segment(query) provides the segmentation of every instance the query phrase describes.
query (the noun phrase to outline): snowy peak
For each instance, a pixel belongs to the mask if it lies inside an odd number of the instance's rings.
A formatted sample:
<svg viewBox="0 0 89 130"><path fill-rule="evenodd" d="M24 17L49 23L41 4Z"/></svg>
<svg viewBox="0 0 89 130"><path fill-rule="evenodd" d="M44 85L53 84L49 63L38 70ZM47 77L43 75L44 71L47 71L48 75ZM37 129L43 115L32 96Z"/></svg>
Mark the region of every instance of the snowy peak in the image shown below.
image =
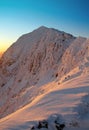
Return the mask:
<svg viewBox="0 0 89 130"><path fill-rule="evenodd" d="M41 30L50 29L48 27L44 26L41 26L35 30Z"/></svg>
<svg viewBox="0 0 89 130"><path fill-rule="evenodd" d="M32 101L39 95L45 92L41 90L41 86L47 84L52 81L59 80L73 69L77 67L81 68L81 64L84 62L85 63L89 62L89 39L87 42L86 38L78 38L74 37L70 34L56 30L57 29L48 28L43 26L39 28L30 33L24 35L19 38L4 54L0 60L0 96L3 98L0 98L0 109L1 115L0 113L0 118L5 116L15 111L21 107L22 107ZM80 51L83 50L83 52Z"/></svg>

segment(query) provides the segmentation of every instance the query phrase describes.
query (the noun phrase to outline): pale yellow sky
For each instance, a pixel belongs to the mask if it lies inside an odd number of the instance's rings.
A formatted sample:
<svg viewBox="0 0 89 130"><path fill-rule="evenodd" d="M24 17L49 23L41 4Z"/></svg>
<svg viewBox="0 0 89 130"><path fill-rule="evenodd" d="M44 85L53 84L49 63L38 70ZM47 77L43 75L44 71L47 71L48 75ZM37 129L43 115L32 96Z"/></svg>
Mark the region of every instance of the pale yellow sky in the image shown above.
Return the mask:
<svg viewBox="0 0 89 130"><path fill-rule="evenodd" d="M4 52L8 47L10 47L13 42L12 40L12 42L8 41L1 41L0 39L0 52Z"/></svg>
<svg viewBox="0 0 89 130"><path fill-rule="evenodd" d="M23 33L17 33L17 34L6 32L8 31L4 32L3 31L2 29L2 31L3 33L0 33L0 52L6 51L8 47L9 48L14 42L16 42L19 37L23 35ZM28 33L27 31L26 33ZM1 31L1 30L0 29L0 31Z"/></svg>
<svg viewBox="0 0 89 130"><path fill-rule="evenodd" d="M9 37L5 36L5 37L2 35L0 35L0 52L6 51L8 47L9 48L16 40L16 36L14 39L13 36L11 40L11 37Z"/></svg>

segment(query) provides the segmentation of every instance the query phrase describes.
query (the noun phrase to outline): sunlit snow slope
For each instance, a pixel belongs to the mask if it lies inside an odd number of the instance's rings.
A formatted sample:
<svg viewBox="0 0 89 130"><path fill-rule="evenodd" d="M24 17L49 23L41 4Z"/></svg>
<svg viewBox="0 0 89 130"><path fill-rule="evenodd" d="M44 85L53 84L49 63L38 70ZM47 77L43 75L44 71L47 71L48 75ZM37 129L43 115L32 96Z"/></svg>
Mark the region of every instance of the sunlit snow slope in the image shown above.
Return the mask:
<svg viewBox="0 0 89 130"><path fill-rule="evenodd" d="M89 106L85 107L86 102L87 104L87 99L89 104L89 94L87 97L86 95L89 91L89 75L85 74L77 77L75 77L72 79L68 80L60 85L59 86L58 82L52 82L46 85L42 86L42 93L44 90L44 93L39 96L36 97L32 102L16 112L0 120L0 128L3 130L28 130L32 127L31 126L36 124L37 122L37 121L45 119L47 120L51 119L50 120L51 123L56 114L57 116L59 113L59 118L61 114L66 124L65 130L69 128L82 129L84 129L89 128L89 122L88 124L89 118ZM52 130L53 128L52 124L49 124L49 130ZM85 100L84 104L81 99L82 96L84 100L85 98ZM81 105L79 107L79 104L83 105L81 109ZM86 107L86 111L85 109ZM75 123L75 127L74 125Z"/></svg>

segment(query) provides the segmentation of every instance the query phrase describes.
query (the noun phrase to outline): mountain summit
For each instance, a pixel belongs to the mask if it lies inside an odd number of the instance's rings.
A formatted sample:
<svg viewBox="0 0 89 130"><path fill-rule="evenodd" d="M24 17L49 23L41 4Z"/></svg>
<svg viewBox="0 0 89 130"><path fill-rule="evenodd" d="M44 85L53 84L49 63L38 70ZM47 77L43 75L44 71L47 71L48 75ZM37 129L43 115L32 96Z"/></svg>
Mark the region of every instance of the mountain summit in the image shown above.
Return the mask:
<svg viewBox="0 0 89 130"><path fill-rule="evenodd" d="M53 29L42 26L41 27L37 29L30 33L26 34L22 36L5 52L0 60L0 112L0 118L4 117L9 114L21 108L25 105L31 102L39 95L43 93L44 93L41 86L53 81L58 80L60 81L60 84L66 79L62 78L74 69L74 68L78 67L80 71L81 74L85 68L88 68L89 58L89 42L86 38L78 37L79 38L74 37L70 34Z"/></svg>

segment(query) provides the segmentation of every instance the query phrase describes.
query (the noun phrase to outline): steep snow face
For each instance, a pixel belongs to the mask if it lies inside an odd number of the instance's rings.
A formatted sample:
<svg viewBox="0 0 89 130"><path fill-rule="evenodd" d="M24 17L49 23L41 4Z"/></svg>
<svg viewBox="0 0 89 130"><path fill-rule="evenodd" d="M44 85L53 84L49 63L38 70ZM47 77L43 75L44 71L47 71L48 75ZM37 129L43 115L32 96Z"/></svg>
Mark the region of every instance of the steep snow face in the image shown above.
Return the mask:
<svg viewBox="0 0 89 130"><path fill-rule="evenodd" d="M57 75L58 67L61 62L61 59L65 51L74 40L76 38L71 35L54 29L48 28L42 26L36 30L28 34L24 35L17 40L4 54L0 60L0 117L6 116L6 115L15 111L29 102L31 102L36 96L40 94L40 89L36 86L40 86L54 79Z"/></svg>
<svg viewBox="0 0 89 130"><path fill-rule="evenodd" d="M78 67L82 74L83 70L84 72L86 68L87 72L86 70L87 74L89 71L89 40L85 38L79 37L77 38L76 38L66 50L63 56L62 55L61 63L58 69L59 77L61 77L65 74L66 74L72 70L73 69L77 67Z"/></svg>

